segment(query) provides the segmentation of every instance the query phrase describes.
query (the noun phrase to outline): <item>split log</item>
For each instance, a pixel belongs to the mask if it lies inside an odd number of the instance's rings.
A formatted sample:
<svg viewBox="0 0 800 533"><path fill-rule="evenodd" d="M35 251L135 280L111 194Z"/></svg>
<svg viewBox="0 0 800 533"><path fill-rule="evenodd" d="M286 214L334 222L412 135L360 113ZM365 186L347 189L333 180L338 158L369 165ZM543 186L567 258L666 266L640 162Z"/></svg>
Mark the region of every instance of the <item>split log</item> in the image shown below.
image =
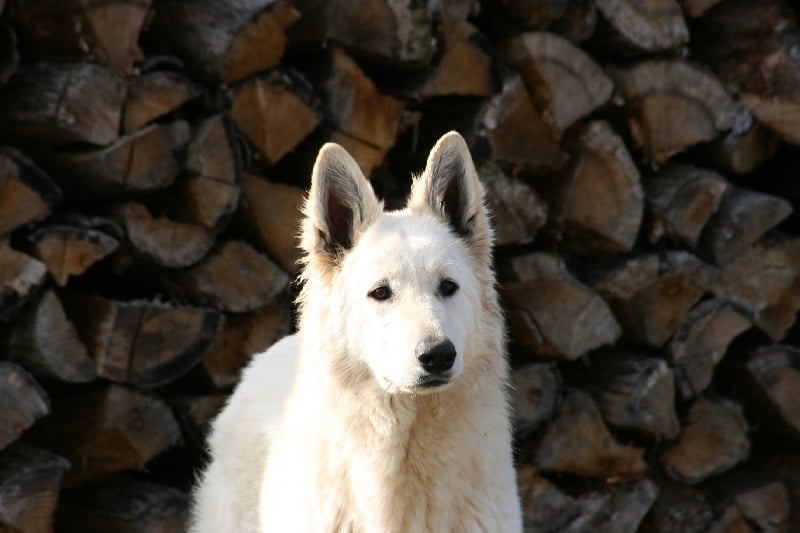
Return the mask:
<svg viewBox="0 0 800 533"><path fill-rule="evenodd" d="M54 144L81 142L105 146L117 140L126 87L124 81L110 70L88 63L65 63L57 64L41 63L20 68L4 87L0 88L0 138L9 143L37 148L43 143Z"/></svg>
<svg viewBox="0 0 800 533"><path fill-rule="evenodd" d="M699 154L713 164L729 172L741 175L751 174L764 164L768 160L775 155L780 145L779 139L760 123L753 121L752 125L745 131L732 131L698 148Z"/></svg>
<svg viewBox="0 0 800 533"><path fill-rule="evenodd" d="M517 468L517 484L519 488L524 529L528 533L543 533L547 531L563 531L568 524L580 516L582 510L573 497L563 492L541 475L535 467L530 465L523 465Z"/></svg>
<svg viewBox="0 0 800 533"><path fill-rule="evenodd" d="M594 35L597 25L597 6L595 0L569 0L567 8L563 16L552 25L550 29L562 35L574 43L582 43L588 40Z"/></svg>
<svg viewBox="0 0 800 533"><path fill-rule="evenodd" d="M0 449L4 448L14 441L38 420L50 412L50 402L48 396L31 375L26 371L14 363L6 361L0 361L0 404L4 413L2 423L0 423Z"/></svg>
<svg viewBox="0 0 800 533"><path fill-rule="evenodd" d="M745 308L757 326L775 341L781 340L795 321L800 305L800 239L775 238L760 242L750 247L720 269L711 290L718 296L729 299Z"/></svg>
<svg viewBox="0 0 800 533"><path fill-rule="evenodd" d="M144 39L159 49L177 56L184 60L191 71L208 80L215 82L231 83L240 80L253 73L273 68L280 62L287 44L286 30L299 19L299 13L290 3L283 0L260 0L237 3L233 5L223 0L202 0L188 4L180 0L167 0L158 2L154 9L154 15Z"/></svg>
<svg viewBox="0 0 800 533"><path fill-rule="evenodd" d="M262 157L270 164L274 164L292 150L322 122L321 106L308 83L298 75L287 72L273 71L269 73L249 78L236 86L233 91L231 114L241 130Z"/></svg>
<svg viewBox="0 0 800 533"><path fill-rule="evenodd" d="M17 50L17 41L16 34L12 28L3 23L0 23L0 84L6 83L16 70L19 64L19 54ZM2 7L0 4L0 11Z"/></svg>
<svg viewBox="0 0 800 533"><path fill-rule="evenodd" d="M341 45L355 54L392 65L423 66L428 64L434 51L432 30L425 6L401 0L370 0L365 4L355 4L347 0L333 0L322 3L312 0L295 0L294 3L303 15L289 33L293 43L308 44L330 41Z"/></svg>
<svg viewBox="0 0 800 533"><path fill-rule="evenodd" d="M194 366L212 344L222 325L223 316L215 310L184 307L174 307L163 303L142 301L126 302L115 301L73 291L65 292L63 301L69 317L74 322L89 353L96 365L98 375L112 381L132 383L144 388L151 388L171 382Z"/></svg>
<svg viewBox="0 0 800 533"><path fill-rule="evenodd" d="M642 62L629 69L609 69L609 73L626 100L629 127L635 144L642 150L645 160L662 164L675 154L694 144L711 140L734 127L736 119L743 114L742 107L728 95L718 79L698 66L682 61L651 60Z"/></svg>
<svg viewBox="0 0 800 533"><path fill-rule="evenodd" d="M45 281L47 270L44 264L32 257L15 250L7 244L0 243L0 318L7 317L17 310L22 303L33 294L36 288L42 285Z"/></svg>
<svg viewBox="0 0 800 533"><path fill-rule="evenodd" d="M613 343L621 333L619 325L604 300L591 289L577 280L565 267L558 257L540 253L513 258L513 267L520 281L505 284L501 292L507 312L513 338L516 343L541 355L570 359L575 359L600 346Z"/></svg>
<svg viewBox="0 0 800 533"><path fill-rule="evenodd" d="M689 411L688 417L676 442L665 451L661 458L666 473L671 477L683 483L692 485L725 471L748 458L750 451L750 443L747 436L748 428L741 407L733 401L718 397L700 397L694 401Z"/></svg>
<svg viewBox="0 0 800 533"><path fill-rule="evenodd" d="M283 298L278 298L275 302L262 310L247 314L227 317L219 334L204 356L197 369L216 390L230 390L238 383L241 371L249 362L254 355L264 351L284 336L290 333L291 328L288 302Z"/></svg>
<svg viewBox="0 0 800 533"><path fill-rule="evenodd" d="M642 530L648 532L663 532L703 533L709 531L708 527L714 519L712 508L704 496L698 492L690 492L685 495L683 490L679 496L660 496L653 506L650 513L645 519Z"/></svg>
<svg viewBox="0 0 800 533"><path fill-rule="evenodd" d="M649 212L652 219L649 240L653 243L657 242L665 236L675 241L684 243L694 249L703 230L711 217L717 211L728 184L724 177L715 172L683 164L674 164L645 179L643 183Z"/></svg>
<svg viewBox="0 0 800 533"><path fill-rule="evenodd" d="M489 46L475 28L465 22L458 38L448 43L438 62L427 69L423 81L415 83L416 88L409 92L411 96L422 99L444 96L461 96L488 97L493 93L496 83L493 61Z"/></svg>
<svg viewBox="0 0 800 533"><path fill-rule="evenodd" d="M513 422L516 438L520 440L524 440L535 432L537 428L553 415L561 396L561 378L556 366L550 362L542 364L528 364L514 371L511 377L511 403L513 407Z"/></svg>
<svg viewBox="0 0 800 533"><path fill-rule="evenodd" d="M522 166L533 171L551 171L562 167L568 158L561 152L559 147L560 135L545 119L534 106L520 77L514 75L506 78L503 83L501 92L493 97L486 105L481 114L481 126L490 146L493 158Z"/></svg>
<svg viewBox="0 0 800 533"><path fill-rule="evenodd" d="M181 430L183 443L188 446L188 449L198 457L206 458L208 451L206 438L211 428L211 422L225 406L229 398L229 394L215 393L202 395L169 395L167 400L172 409Z"/></svg>
<svg viewBox="0 0 800 533"><path fill-rule="evenodd" d="M675 396L674 373L663 360L612 352L604 353L592 358L591 366L592 380L589 388L606 422L613 426L635 432L656 441L663 439L674 439L679 433L680 427L675 409Z"/></svg>
<svg viewBox="0 0 800 533"><path fill-rule="evenodd" d="M90 198L105 197L128 197L165 188L173 182L183 166L183 153L190 136L187 122L179 121L169 125L153 125L123 137L113 144L105 148L55 153L42 160L42 165L48 169L62 188L68 201L84 201Z"/></svg>
<svg viewBox="0 0 800 533"><path fill-rule="evenodd" d="M7 532L49 533L53 531L53 516L59 501L59 483L64 472L70 468L69 462L63 458L40 449L17 443L0 452L0 530Z"/></svg>
<svg viewBox="0 0 800 533"><path fill-rule="evenodd" d="M19 152L9 147L0 147L0 236L7 234L12 230L27 223L38 219L48 214L53 206L61 201L62 195L60 190L42 170L37 167L34 163Z"/></svg>
<svg viewBox="0 0 800 533"><path fill-rule="evenodd" d="M501 50L504 59L521 75L531 99L544 118L555 130L562 132L581 118L586 116L603 105L610 99L613 86L611 81L597 64L586 54L563 37L551 33L537 32L522 34L504 43Z"/></svg>
<svg viewBox="0 0 800 533"><path fill-rule="evenodd" d="M300 254L297 238L305 195L302 189L290 185L269 181L259 176L246 173L244 176L240 214L246 227L245 231L287 272L293 274L298 271Z"/></svg>
<svg viewBox="0 0 800 533"><path fill-rule="evenodd" d="M73 323L69 320L59 298L52 289L46 289L21 310L16 320L12 323L6 346L8 358L24 367L38 376L74 383L84 383L93 380L96 375L95 363L90 357Z"/></svg>
<svg viewBox="0 0 800 533"><path fill-rule="evenodd" d="M70 0L65 2L54 2L50 0L27 1L17 3L13 19L19 35L21 51L28 61L88 61L106 66L122 76L134 74L134 64L142 59L143 55L138 45L138 38L153 0L127 0L97 1Z"/></svg>
<svg viewBox="0 0 800 533"><path fill-rule="evenodd" d="M711 383L715 366L721 361L733 339L752 326L751 320L738 308L730 302L715 298L701 303L689 312L684 322L679 328L669 343L667 349L675 369L676 383L682 399L692 398L705 390Z"/></svg>
<svg viewBox="0 0 800 533"><path fill-rule="evenodd" d="M731 261L759 239L767 232L789 216L793 211L791 204L782 198L736 187L728 187L716 212L708 224L699 244L706 256L719 265Z"/></svg>
<svg viewBox="0 0 800 533"><path fill-rule="evenodd" d="M681 11L681 7L676 0L597 0L597 8L604 23L595 40L602 48L619 53L624 52L631 54L653 53L676 49L689 43L689 32Z"/></svg>
<svg viewBox="0 0 800 533"><path fill-rule="evenodd" d="M202 305L209 305L217 309L238 313L251 311L265 307L273 301L276 296L287 288L290 277L279 267L243 241L227 241L202 261L189 269L174 273L171 277L176 284L184 290L190 299Z"/></svg>
<svg viewBox="0 0 800 533"><path fill-rule="evenodd" d="M117 533L136 533L146 531L163 532L184 530L188 521L189 498L186 493L174 488L136 479L132 476L122 474L111 476L102 481L63 491L55 517L56 530L68 533L101 533L113 531Z"/></svg>
<svg viewBox="0 0 800 533"><path fill-rule="evenodd" d="M115 251L119 244L118 240L104 232L89 227L70 224L50 223L39 226L25 237L25 248L35 257L45 264L50 275L57 285L62 287L66 285L71 276L80 276L91 266Z"/></svg>
<svg viewBox="0 0 800 533"><path fill-rule="evenodd" d="M644 196L640 182L640 174L623 141L605 121L594 121L579 128L563 143L573 159L565 170L549 180L543 188L543 193L551 208L551 219L560 232L565 232L573 237L565 241L580 251L596 251L617 252L630 250L634 245L639 232L644 206Z"/></svg>
<svg viewBox="0 0 800 533"><path fill-rule="evenodd" d="M130 80L124 106L122 123L124 132L131 133L143 127L154 120L174 111L187 102L201 96L201 88L185 76L171 71L162 70L147 73Z"/></svg>
<svg viewBox="0 0 800 533"><path fill-rule="evenodd" d="M53 408L50 414L27 433L31 443L54 452L70 461L73 468L64 475L63 486L72 486L124 470L141 468L154 457L176 443L180 436L177 424L168 406L160 398L117 384L99 383L79 388L66 386L50 389ZM78 396L82 401L74 401Z"/></svg>
<svg viewBox="0 0 800 533"><path fill-rule="evenodd" d="M547 206L530 186L521 180L510 177L496 164L490 161L478 163L477 171L486 190L486 201L492 213L492 220L495 233L495 245L526 244L533 242L539 230L545 225L547 218Z"/></svg>
<svg viewBox="0 0 800 533"><path fill-rule="evenodd" d="M700 300L704 292L690 272L683 269L680 264L673 265L654 254L645 254L613 261L610 265L597 266L588 275L592 287L605 297L628 338L656 346L663 346L677 329L692 306Z"/></svg>

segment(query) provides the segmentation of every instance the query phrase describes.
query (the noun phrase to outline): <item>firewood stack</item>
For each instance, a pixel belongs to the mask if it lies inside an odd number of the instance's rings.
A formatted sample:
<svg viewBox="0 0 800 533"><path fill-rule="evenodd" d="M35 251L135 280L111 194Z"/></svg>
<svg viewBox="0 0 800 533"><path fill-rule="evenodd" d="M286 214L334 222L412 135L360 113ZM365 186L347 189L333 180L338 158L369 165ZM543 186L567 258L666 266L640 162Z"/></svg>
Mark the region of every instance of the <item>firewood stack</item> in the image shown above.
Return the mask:
<svg viewBox="0 0 800 533"><path fill-rule="evenodd" d="M400 206L435 139L454 128L468 140L487 189L497 234L496 264L510 331L520 488L527 531L792 531L800 527L800 310L800 226L792 208L800 199L800 78L798 6L788 0L428 0L313 1L309 0L0 0L0 453L0 531L178 531L183 526L192 477L203 461L203 435L250 357L292 330L296 230L314 156L324 141L336 141L351 151L388 206Z"/></svg>

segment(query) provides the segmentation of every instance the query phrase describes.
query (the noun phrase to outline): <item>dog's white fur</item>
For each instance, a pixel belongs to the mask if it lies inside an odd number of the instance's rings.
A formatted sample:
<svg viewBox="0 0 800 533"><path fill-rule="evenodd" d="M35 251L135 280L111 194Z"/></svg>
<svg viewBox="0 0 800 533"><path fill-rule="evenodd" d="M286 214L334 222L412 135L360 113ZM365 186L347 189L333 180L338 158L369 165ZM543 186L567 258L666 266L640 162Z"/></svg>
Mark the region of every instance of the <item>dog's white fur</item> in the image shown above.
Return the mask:
<svg viewBox="0 0 800 533"><path fill-rule="evenodd" d="M520 532L521 518L514 471L506 390L507 372L502 318L495 291L491 259L492 234L478 177L465 142L455 131L441 138L430 154L426 170L415 181L405 210L386 213L352 157L337 144L324 145L314 167L302 237L305 260L298 332L253 359L226 408L215 421L209 443L212 460L195 493L191 531L220 533L282 531L327 532ZM457 354L451 369L444 373L448 383L426 386L427 375L418 357L421 347L449 339ZM454 282L458 290L447 295L443 280ZM377 287L389 289L388 295L375 292Z"/></svg>

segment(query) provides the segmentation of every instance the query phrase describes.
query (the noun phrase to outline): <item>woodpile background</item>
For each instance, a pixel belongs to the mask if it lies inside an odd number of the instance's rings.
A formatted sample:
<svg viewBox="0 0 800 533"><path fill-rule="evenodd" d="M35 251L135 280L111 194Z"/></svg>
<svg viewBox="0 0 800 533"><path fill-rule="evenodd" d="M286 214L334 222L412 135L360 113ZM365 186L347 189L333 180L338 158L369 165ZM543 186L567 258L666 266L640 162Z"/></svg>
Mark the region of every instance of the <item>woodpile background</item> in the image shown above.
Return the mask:
<svg viewBox="0 0 800 533"><path fill-rule="evenodd" d="M498 236L496 263L510 328L519 470L527 531L788 532L800 529L800 328L800 224L794 209L800 197L800 34L797 4L786 0L326 0L0 0L0 531L181 531L189 488L201 462L204 431L249 358L291 330L297 212L317 149L331 139L350 149L389 206L399 206L433 143L442 133L455 128L468 139L488 190Z"/></svg>

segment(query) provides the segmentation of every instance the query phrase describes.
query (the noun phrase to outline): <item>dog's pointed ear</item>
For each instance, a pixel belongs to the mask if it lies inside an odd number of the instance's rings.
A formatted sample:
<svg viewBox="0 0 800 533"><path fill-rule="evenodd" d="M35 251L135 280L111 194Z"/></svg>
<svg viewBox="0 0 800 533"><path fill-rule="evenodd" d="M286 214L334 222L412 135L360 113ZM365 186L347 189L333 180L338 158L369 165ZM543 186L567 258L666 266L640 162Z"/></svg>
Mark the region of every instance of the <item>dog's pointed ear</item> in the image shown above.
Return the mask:
<svg viewBox="0 0 800 533"><path fill-rule="evenodd" d="M492 237L487 212L483 202L484 193L467 145L462 136L455 131L451 131L440 138L429 154L426 168L421 176L414 183L408 205L413 210L424 206L449 225L454 232L472 244L490 246Z"/></svg>
<svg viewBox="0 0 800 533"><path fill-rule="evenodd" d="M370 184L353 158L343 147L334 143L326 143L321 149L317 157L312 174L311 186L305 208L306 217L303 228L302 246L309 257L323 257L333 262L337 261L354 245L357 235L382 212L382 204L378 201Z"/></svg>

